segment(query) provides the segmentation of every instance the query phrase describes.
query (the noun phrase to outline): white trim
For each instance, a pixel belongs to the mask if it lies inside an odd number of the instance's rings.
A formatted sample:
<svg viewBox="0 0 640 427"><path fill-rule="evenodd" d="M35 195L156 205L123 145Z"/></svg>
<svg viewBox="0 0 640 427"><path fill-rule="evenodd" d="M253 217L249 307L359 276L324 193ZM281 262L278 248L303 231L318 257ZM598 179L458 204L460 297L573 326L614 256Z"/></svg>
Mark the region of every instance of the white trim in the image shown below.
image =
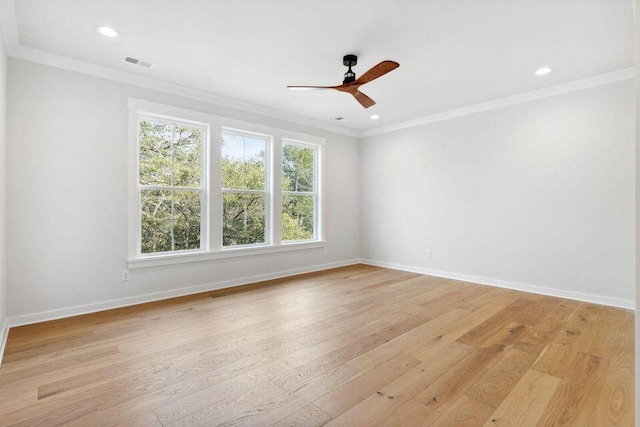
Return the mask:
<svg viewBox="0 0 640 427"><path fill-rule="evenodd" d="M232 247L226 247L219 251L189 251L170 253L164 253L156 255L148 255L129 259L127 262L129 269L133 269L158 266L224 259L240 257L264 255L303 250L321 249L325 247L326 241L306 241L298 243L292 243L288 242L281 245L270 245L266 244L254 245L248 245Z"/></svg>
<svg viewBox="0 0 640 427"><path fill-rule="evenodd" d="M634 310L635 310L635 301L585 293L544 287L477 276L449 272L399 264L367 259L361 259L361 263L374 266L417 273L427 275L481 284L491 286L527 292L575 300Z"/></svg>
<svg viewBox="0 0 640 427"><path fill-rule="evenodd" d="M497 99L477 104L462 107L397 123L362 131L357 135L361 138L415 127L430 123L436 122L496 109L563 94L635 78L635 70L633 66L624 69L597 75L568 82L537 90Z"/></svg>
<svg viewBox="0 0 640 427"><path fill-rule="evenodd" d="M0 0L0 30L2 30L6 50L9 56L14 56L15 53L19 44L17 23L17 19L15 9L15 4L13 0Z"/></svg>
<svg viewBox="0 0 640 427"><path fill-rule="evenodd" d="M9 320L7 317L2 324L2 328L0 331L0 365L1 367L3 357L7 342L9 333Z"/></svg>
<svg viewBox="0 0 640 427"><path fill-rule="evenodd" d="M352 265L360 263L359 259L347 260L282 271L211 283L196 286L153 293L83 305L12 317L8 319L8 327L14 327L86 314L112 309L195 294L216 290L251 284L263 281L276 279Z"/></svg>

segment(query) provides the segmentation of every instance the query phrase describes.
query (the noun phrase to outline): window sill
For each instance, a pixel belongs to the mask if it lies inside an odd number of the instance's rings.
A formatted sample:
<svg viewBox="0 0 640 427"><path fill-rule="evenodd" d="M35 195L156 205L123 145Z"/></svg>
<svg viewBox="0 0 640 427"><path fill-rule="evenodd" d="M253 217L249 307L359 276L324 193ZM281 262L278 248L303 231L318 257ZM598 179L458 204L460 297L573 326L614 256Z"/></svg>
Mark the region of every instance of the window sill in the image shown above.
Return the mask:
<svg viewBox="0 0 640 427"><path fill-rule="evenodd" d="M267 254L291 252L295 251L317 249L325 247L325 241L311 241L307 242L284 243L279 246L246 247L225 249L217 252L196 252L173 254L152 255L128 260L127 263L129 269L133 269L169 265L232 258L263 255Z"/></svg>

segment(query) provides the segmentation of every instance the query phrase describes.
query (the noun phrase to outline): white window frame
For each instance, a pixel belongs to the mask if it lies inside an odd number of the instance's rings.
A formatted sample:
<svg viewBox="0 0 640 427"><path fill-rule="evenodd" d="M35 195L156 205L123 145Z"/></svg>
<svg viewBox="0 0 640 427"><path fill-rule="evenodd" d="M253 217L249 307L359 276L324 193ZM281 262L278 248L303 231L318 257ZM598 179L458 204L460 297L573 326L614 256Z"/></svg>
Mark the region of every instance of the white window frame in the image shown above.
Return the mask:
<svg viewBox="0 0 640 427"><path fill-rule="evenodd" d="M136 192L137 214L138 221L136 227L136 254L137 258L155 255L182 254L203 252L208 250L208 221L206 221L208 216L209 196L207 181L207 158L209 134L209 125L195 121L178 119L156 114L150 114L141 112L137 114L136 125L136 156L138 160L140 155L139 145L140 123L143 121L155 121L170 124L198 129L202 132L200 144L201 156L201 163L200 167L201 177L199 187L184 187L169 185L144 185L140 183L140 176L139 161L136 161ZM143 254L141 249L142 225L140 220L141 216L141 195L143 190L172 191L191 191L200 193L200 248L189 250L172 251Z"/></svg>
<svg viewBox="0 0 640 427"><path fill-rule="evenodd" d="M271 218L273 194L271 180L273 173L272 168L273 160L273 137L270 135L238 129L226 127L222 127L221 134L225 133L243 136L251 136L265 141L265 185L263 190L231 189L223 188L221 185L222 196L233 193L238 194L265 194L265 234L263 243L228 246L224 246L223 241L223 237L221 234L221 250L249 248L272 246L273 242L272 233L273 222ZM222 201L220 206L223 207Z"/></svg>
<svg viewBox="0 0 640 427"><path fill-rule="evenodd" d="M129 153L128 208L129 238L127 265L130 269L248 256L257 256L270 253L284 253L302 250L317 250L325 247L324 232L324 158L325 138L214 115L206 113L133 98L128 98L129 118ZM140 254L140 209L138 124L141 116L163 120L172 120L185 125L202 127L207 130L203 146L201 187L203 192L201 207L201 249L147 254ZM223 129L244 133L271 137L271 143L265 154L267 165L267 194L265 218L265 244L222 247L222 222L221 145ZM281 242L282 194L282 147L284 142L316 149L314 240Z"/></svg>

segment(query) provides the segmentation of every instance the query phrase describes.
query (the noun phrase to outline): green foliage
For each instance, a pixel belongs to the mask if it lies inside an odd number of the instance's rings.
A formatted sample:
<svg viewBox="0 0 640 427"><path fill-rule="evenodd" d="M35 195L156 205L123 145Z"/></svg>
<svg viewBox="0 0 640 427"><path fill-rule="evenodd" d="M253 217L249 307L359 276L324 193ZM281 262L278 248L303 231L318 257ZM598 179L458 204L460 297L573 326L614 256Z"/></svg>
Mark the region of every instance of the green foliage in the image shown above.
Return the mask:
<svg viewBox="0 0 640 427"><path fill-rule="evenodd" d="M181 126L143 120L140 124L140 183L144 185L167 185L185 187L200 187L201 173L201 141L202 135L200 130Z"/></svg>
<svg viewBox="0 0 640 427"><path fill-rule="evenodd" d="M223 245L227 246L257 244L265 242L265 196L261 194L224 193L223 196Z"/></svg>
<svg viewBox="0 0 640 427"><path fill-rule="evenodd" d="M151 253L195 249L200 248L200 193L195 191L153 190L141 190L141 229L142 233L141 244L141 253Z"/></svg>
<svg viewBox="0 0 640 427"><path fill-rule="evenodd" d="M314 177L314 149L287 144L283 144L283 161L282 188L286 191L296 191L309 192L313 191Z"/></svg>
<svg viewBox="0 0 640 427"><path fill-rule="evenodd" d="M314 211L313 200L313 196L307 195L287 195L283 197L282 218L282 241L308 240L313 239Z"/></svg>
<svg viewBox="0 0 640 427"><path fill-rule="evenodd" d="M222 143L222 185L223 189L242 190L265 190L266 176L265 156L266 144L264 140L233 134L224 133ZM246 193L223 193L223 246L247 245L265 243L265 210L266 202L264 194Z"/></svg>
<svg viewBox="0 0 640 427"><path fill-rule="evenodd" d="M313 196L307 195L284 195L283 199L282 214L282 241L308 240L313 239L314 229L314 205ZM283 144L283 164L282 187L284 191L299 192L312 192L314 184L314 149L293 145Z"/></svg>
<svg viewBox="0 0 640 427"><path fill-rule="evenodd" d="M140 124L140 184L147 185L185 187L185 191L169 190L141 190L141 253L151 253L193 249L200 249L200 225L201 217L200 192L187 189L200 187L201 171L201 130L193 128L143 120Z"/></svg>

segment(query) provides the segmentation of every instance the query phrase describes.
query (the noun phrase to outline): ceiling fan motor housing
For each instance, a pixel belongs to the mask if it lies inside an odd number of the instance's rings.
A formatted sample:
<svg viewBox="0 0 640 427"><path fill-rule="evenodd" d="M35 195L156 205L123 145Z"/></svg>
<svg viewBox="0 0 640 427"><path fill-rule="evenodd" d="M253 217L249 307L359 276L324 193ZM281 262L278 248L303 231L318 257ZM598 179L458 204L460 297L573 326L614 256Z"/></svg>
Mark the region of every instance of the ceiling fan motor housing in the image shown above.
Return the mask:
<svg viewBox="0 0 640 427"><path fill-rule="evenodd" d="M351 67L357 65L357 56L350 54L343 57L343 64L349 67L348 71L345 73L343 83L344 84L350 83L356 80L356 75L351 69Z"/></svg>

